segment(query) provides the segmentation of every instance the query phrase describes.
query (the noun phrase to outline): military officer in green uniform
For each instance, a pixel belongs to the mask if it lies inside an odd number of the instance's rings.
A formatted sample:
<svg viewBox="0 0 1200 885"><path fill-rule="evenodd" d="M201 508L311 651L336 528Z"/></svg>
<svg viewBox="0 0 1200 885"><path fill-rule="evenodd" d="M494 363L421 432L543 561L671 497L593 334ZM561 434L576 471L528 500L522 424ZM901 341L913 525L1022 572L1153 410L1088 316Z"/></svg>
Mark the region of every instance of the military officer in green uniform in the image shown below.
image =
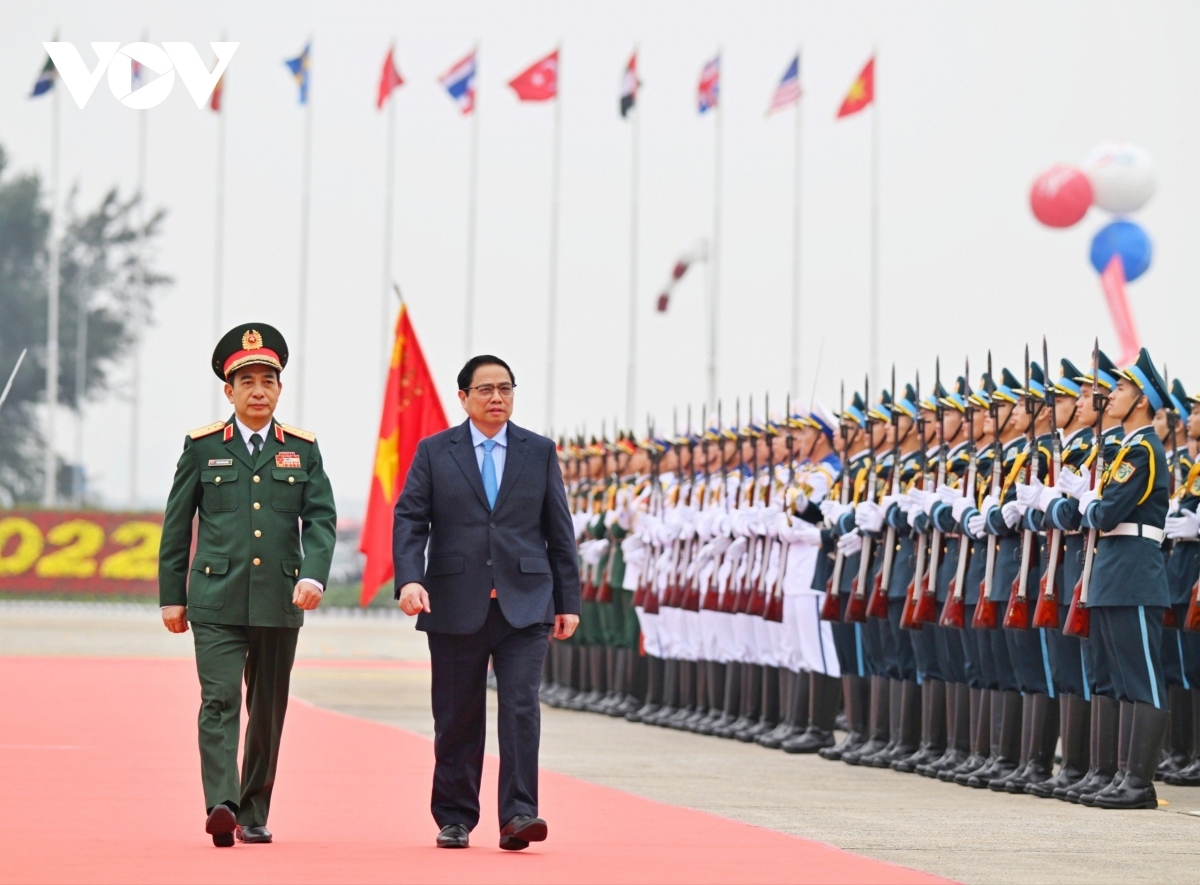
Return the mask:
<svg viewBox="0 0 1200 885"><path fill-rule="evenodd" d="M192 630L201 692L199 735L202 780L207 810L206 830L219 848L233 846L235 838L248 843L272 841L266 827L298 634L304 614L319 605L330 567L335 538L336 517L333 494L314 434L276 422L274 414L282 386L280 376L288 358L287 344L278 330L257 322L234 328L220 340L211 363L234 410L234 416L188 433L165 511L160 553L159 586L164 625L175 634ZM246 685L247 728L240 775L237 767L243 677ZM194 517L199 514L194 557L191 552Z"/></svg>

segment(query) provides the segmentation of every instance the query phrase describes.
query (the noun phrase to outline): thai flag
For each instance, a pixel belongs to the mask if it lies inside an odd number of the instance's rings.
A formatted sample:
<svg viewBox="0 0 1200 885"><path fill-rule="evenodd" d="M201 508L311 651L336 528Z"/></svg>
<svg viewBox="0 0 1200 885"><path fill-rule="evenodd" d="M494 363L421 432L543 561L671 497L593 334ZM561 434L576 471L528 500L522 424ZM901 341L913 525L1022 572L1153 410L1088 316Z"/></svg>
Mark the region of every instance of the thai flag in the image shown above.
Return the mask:
<svg viewBox="0 0 1200 885"><path fill-rule="evenodd" d="M791 61L773 95L767 113L771 114L789 107L797 102L801 94L801 88L799 82L799 55L796 55Z"/></svg>
<svg viewBox="0 0 1200 885"><path fill-rule="evenodd" d="M720 70L720 57L719 55L704 66L700 78L697 97L699 114L703 114L718 106Z"/></svg>
<svg viewBox="0 0 1200 885"><path fill-rule="evenodd" d="M456 64L447 72L439 78L439 82L447 91L452 99L457 102L463 115L471 114L474 109L475 99L476 53L473 49L470 54Z"/></svg>

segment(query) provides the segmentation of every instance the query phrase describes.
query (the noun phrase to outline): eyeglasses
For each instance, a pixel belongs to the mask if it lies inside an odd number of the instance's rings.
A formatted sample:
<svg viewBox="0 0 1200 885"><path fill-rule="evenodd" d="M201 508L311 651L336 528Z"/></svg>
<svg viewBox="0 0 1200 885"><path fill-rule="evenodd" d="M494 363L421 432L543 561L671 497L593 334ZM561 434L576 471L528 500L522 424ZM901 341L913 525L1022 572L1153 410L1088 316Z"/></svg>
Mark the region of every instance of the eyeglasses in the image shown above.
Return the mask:
<svg viewBox="0 0 1200 885"><path fill-rule="evenodd" d="M474 391L479 398L486 399L490 399L494 393L499 393L502 398L507 399L512 398L516 384L499 384L499 385L487 384L473 387L464 388L468 391Z"/></svg>

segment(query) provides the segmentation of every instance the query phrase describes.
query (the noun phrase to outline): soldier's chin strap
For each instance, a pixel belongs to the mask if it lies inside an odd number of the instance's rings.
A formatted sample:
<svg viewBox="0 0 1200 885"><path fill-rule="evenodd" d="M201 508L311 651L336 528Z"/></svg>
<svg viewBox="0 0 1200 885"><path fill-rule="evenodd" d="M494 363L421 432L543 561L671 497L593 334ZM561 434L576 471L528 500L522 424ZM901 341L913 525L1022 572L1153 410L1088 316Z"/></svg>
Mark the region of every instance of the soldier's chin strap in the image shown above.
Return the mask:
<svg viewBox="0 0 1200 885"><path fill-rule="evenodd" d="M1128 410L1119 422L1122 426L1130 418L1142 400L1146 398L1144 392L1137 397L1135 399Z"/></svg>

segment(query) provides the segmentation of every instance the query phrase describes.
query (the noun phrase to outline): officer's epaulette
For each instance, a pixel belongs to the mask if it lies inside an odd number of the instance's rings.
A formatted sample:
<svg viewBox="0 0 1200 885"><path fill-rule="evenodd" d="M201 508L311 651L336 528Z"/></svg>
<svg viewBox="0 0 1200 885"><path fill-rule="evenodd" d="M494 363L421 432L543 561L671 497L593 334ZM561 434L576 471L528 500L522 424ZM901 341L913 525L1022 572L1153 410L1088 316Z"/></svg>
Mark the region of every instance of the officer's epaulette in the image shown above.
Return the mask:
<svg viewBox="0 0 1200 885"><path fill-rule="evenodd" d="M1135 436L1124 442L1122 447L1127 448L1131 448L1139 444L1145 436L1140 433L1135 435Z"/></svg>
<svg viewBox="0 0 1200 885"><path fill-rule="evenodd" d="M224 429L226 421L218 421L190 431L189 430L188 435L191 439L196 440L213 434Z"/></svg>
<svg viewBox="0 0 1200 885"><path fill-rule="evenodd" d="M285 433L311 443L315 442L316 438L314 433L279 422L277 426L282 429Z"/></svg>

